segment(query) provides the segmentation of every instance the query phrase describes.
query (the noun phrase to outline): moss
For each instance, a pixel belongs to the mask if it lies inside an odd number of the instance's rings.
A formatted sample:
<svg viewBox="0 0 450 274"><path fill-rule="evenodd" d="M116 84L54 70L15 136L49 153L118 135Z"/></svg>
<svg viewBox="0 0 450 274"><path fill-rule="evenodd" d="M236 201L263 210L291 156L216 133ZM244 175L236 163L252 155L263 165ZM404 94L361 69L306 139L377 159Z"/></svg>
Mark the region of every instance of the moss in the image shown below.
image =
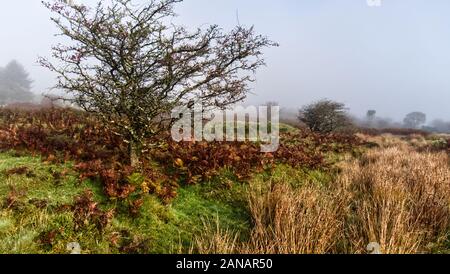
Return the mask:
<svg viewBox="0 0 450 274"><path fill-rule="evenodd" d="M21 208L0 209L0 253L67 253L66 245L71 242L79 242L83 253L171 253L188 252L193 244L193 238L205 229L205 224L219 220L221 228L233 231L238 231L242 238L248 237L251 225L247 202L248 185L239 181L233 173L226 169L210 181L197 185L180 187L178 195L170 205L163 205L159 199L151 195L146 196L139 217L132 217L125 211L118 211L110 226L102 232L91 225L76 231L74 227L73 217L70 211L58 211L59 206L73 203L75 197L88 188L93 190L95 194L94 200L104 209L112 208L116 205L103 196L101 184L90 181L81 183L71 164L58 165L44 164L40 158L10 154L0 154L0 200L4 202L12 189L20 190L23 195L19 197ZM306 182L312 182L324 185L332 179L326 172L317 170L297 169L279 164L273 171L254 175L264 182L269 180L290 182L293 186L300 186ZM33 176L25 174L6 174L9 169L25 167L32 172ZM51 235L51 239L47 239Z"/></svg>
<svg viewBox="0 0 450 274"><path fill-rule="evenodd" d="M149 243L148 253L167 253L186 252L191 248L194 236L203 230L204 223L218 215L221 221L221 226L241 231L249 230L248 214L245 211L219 200L207 198L203 195L206 189L204 186L189 186L191 187L180 188L178 196L171 205L167 206L162 205L156 197L149 196L145 199L144 204L141 210L141 217L133 219L124 215L117 217L113 224L113 229L118 230L127 230L136 236L142 239L149 239Z"/></svg>

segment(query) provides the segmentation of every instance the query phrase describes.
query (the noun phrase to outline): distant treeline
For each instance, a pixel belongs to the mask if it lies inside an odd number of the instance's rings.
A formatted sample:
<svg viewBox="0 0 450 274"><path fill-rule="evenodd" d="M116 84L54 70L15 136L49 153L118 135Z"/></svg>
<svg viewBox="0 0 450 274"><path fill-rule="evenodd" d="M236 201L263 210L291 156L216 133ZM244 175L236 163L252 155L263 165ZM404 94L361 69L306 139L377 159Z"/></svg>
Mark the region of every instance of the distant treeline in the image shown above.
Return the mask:
<svg viewBox="0 0 450 274"><path fill-rule="evenodd" d="M406 115L402 122L398 122L388 118L379 117L376 110L368 110L366 116L362 118L353 116L347 112L348 108L343 104L328 100L323 100L315 102L300 109L295 109L281 108L280 115L280 122L297 127L313 127L318 124L323 123L329 123L330 119L336 122L340 120L342 125L336 125L336 129L348 128L356 128L369 134L390 133L398 135L404 135L412 134L425 135L431 132L436 133L450 133L450 121L438 119L427 122L427 114L417 111L411 112ZM306 114L309 114L310 122L301 117ZM344 113L347 119L335 119ZM269 102L265 105L279 105L275 102Z"/></svg>

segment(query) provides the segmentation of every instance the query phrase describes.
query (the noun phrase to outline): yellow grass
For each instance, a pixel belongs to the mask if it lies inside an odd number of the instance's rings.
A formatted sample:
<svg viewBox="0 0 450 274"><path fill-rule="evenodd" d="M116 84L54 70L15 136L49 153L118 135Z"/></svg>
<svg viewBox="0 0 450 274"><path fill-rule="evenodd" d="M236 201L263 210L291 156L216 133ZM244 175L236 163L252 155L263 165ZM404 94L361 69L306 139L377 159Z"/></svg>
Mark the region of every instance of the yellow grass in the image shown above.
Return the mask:
<svg viewBox="0 0 450 274"><path fill-rule="evenodd" d="M350 252L363 252L367 242L379 242L384 253L411 253L426 252L430 244L435 243L445 236L449 228L450 180L450 173L447 154L441 153L437 154L427 153L419 153L407 147L393 147L368 152L359 162L352 162L348 163L336 186L351 195L349 206L353 210L349 216L352 220L347 221L346 237L350 242Z"/></svg>
<svg viewBox="0 0 450 274"><path fill-rule="evenodd" d="M369 151L359 159L348 160L341 166L342 172L332 184L320 185L308 182L296 187L285 177L281 180L273 179L269 181L255 180L249 188L248 206L253 220L253 228L249 240L237 242L237 237L228 231L221 231L220 228L207 230L197 240L199 253L306 254L341 253L367 253L366 249L369 243L374 242L381 244L381 252L386 254L423 253L434 252L448 236L450 224L450 175L448 154L442 153L434 153L416 152L413 147L389 135L385 140L379 140L384 145L380 148Z"/></svg>

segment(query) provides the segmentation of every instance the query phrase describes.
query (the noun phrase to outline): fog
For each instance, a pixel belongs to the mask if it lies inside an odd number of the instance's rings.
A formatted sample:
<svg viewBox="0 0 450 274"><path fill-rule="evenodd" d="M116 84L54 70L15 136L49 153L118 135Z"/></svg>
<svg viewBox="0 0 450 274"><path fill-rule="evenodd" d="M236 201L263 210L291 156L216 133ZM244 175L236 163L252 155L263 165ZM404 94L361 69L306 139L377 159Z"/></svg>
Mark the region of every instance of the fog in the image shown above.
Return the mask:
<svg viewBox="0 0 450 274"><path fill-rule="evenodd" d="M267 66L259 71L246 104L259 104L269 101L276 101L286 108L295 109L312 101L327 98L345 103L353 115L363 117L369 109L377 110L377 115L401 121L406 114L412 111L426 112L429 121L436 119L450 120L450 76L450 19L448 15L450 4L449 0L385 0L380 7L369 7L365 0L286 0L282 1L264 0L215 0L186 0L175 9L180 16L174 20L191 28L207 24L218 24L226 29L238 24L255 26L257 31L280 43L280 47L266 50ZM46 92L54 82L54 76L36 64L37 56L50 56L51 45L57 43L57 31L49 19L50 15L38 0L2 1L0 12L1 39L0 50L0 67L6 66L13 58L24 66L34 81L32 87L34 93ZM95 0L87 0L82 3L95 3Z"/></svg>

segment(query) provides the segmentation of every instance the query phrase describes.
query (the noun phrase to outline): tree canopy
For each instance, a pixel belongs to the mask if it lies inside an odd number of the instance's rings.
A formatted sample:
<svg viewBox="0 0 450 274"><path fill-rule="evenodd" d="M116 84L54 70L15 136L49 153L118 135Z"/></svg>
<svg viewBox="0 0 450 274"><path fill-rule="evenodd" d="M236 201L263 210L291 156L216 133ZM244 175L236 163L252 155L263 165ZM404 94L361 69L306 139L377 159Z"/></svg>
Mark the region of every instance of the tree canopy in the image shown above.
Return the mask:
<svg viewBox="0 0 450 274"><path fill-rule="evenodd" d="M414 112L410 113L405 117L404 122L405 126L411 128L417 128L426 123L427 118L426 114L425 114L421 112Z"/></svg>

